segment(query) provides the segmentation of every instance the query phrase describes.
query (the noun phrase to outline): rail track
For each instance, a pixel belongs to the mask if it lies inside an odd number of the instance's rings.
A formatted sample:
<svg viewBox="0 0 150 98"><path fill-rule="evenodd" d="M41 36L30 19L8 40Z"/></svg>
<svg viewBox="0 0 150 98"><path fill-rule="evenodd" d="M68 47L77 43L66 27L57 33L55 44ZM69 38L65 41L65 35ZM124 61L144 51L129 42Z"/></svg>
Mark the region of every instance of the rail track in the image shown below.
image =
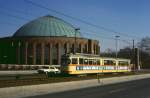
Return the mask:
<svg viewBox="0 0 150 98"><path fill-rule="evenodd" d="M85 76L84 75L82 76L66 76L58 75L55 77L56 76L48 77L47 75L43 74L39 74L23 75L14 75L0 76L0 88L9 87L19 86L30 85L42 84L51 83L64 82L73 81L86 80L91 79L95 79L99 78L97 79L112 77L117 77L129 75L139 74L140 73L136 73L130 72L131 73L113 74L104 74L98 75L98 76L94 74Z"/></svg>

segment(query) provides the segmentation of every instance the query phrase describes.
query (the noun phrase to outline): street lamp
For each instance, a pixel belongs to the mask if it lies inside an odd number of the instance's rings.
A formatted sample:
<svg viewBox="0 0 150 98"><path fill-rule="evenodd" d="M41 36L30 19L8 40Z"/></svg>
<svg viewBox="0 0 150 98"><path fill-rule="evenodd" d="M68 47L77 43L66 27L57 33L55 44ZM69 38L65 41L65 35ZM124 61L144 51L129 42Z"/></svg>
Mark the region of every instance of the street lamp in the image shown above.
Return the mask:
<svg viewBox="0 0 150 98"><path fill-rule="evenodd" d="M118 38L121 37L117 35L116 37L115 35L116 45L116 60L118 56Z"/></svg>
<svg viewBox="0 0 150 98"><path fill-rule="evenodd" d="M76 36L78 35L76 34L79 29L80 31L80 28L75 28L75 37L73 38L75 38L74 51L74 55L76 53L77 47L77 42L76 39L77 40Z"/></svg>

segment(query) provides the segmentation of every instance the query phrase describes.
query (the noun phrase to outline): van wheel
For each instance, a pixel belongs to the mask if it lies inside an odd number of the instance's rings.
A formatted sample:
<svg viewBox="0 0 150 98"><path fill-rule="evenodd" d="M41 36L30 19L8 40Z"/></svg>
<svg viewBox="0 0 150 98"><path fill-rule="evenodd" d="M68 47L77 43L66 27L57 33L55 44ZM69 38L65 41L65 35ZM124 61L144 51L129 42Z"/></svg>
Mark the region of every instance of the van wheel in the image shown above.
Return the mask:
<svg viewBox="0 0 150 98"><path fill-rule="evenodd" d="M45 74L47 75L48 73L46 70Z"/></svg>
<svg viewBox="0 0 150 98"><path fill-rule="evenodd" d="M54 72L54 74L57 74L57 72Z"/></svg>

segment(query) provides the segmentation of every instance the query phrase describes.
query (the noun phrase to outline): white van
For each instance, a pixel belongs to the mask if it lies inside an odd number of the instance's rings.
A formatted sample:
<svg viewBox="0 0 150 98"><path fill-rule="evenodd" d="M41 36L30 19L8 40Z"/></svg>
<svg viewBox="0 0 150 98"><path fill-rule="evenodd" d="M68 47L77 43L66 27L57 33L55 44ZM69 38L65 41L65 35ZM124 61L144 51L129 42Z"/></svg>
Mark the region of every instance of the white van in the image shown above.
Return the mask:
<svg viewBox="0 0 150 98"><path fill-rule="evenodd" d="M38 73L45 73L52 72L56 74L61 72L60 71L58 68L57 68L53 66L48 66L50 67L46 66L48 67L45 66L44 68L40 69L38 69Z"/></svg>

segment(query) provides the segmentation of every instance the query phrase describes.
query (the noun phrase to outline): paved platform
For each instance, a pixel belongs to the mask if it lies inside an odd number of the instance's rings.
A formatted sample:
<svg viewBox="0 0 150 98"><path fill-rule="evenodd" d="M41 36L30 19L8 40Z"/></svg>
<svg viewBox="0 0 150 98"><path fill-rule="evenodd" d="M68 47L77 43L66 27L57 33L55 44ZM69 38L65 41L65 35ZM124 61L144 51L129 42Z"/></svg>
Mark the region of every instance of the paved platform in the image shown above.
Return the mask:
<svg viewBox="0 0 150 98"><path fill-rule="evenodd" d="M85 88L100 86L105 85L119 83L128 81L137 80L141 79L150 78L150 74L143 74L141 75L124 76L120 77L105 78L98 80L99 79L86 80L80 81L64 82L60 83L46 84L37 85L27 86L12 87L6 88L1 88L0 91L0 98L20 98L24 97L40 95L53 93L67 91L80 89Z"/></svg>
<svg viewBox="0 0 150 98"><path fill-rule="evenodd" d="M23 74L33 74L37 73L37 70L28 70L22 71L24 70L20 70L18 71L0 71L0 75L10 75Z"/></svg>

